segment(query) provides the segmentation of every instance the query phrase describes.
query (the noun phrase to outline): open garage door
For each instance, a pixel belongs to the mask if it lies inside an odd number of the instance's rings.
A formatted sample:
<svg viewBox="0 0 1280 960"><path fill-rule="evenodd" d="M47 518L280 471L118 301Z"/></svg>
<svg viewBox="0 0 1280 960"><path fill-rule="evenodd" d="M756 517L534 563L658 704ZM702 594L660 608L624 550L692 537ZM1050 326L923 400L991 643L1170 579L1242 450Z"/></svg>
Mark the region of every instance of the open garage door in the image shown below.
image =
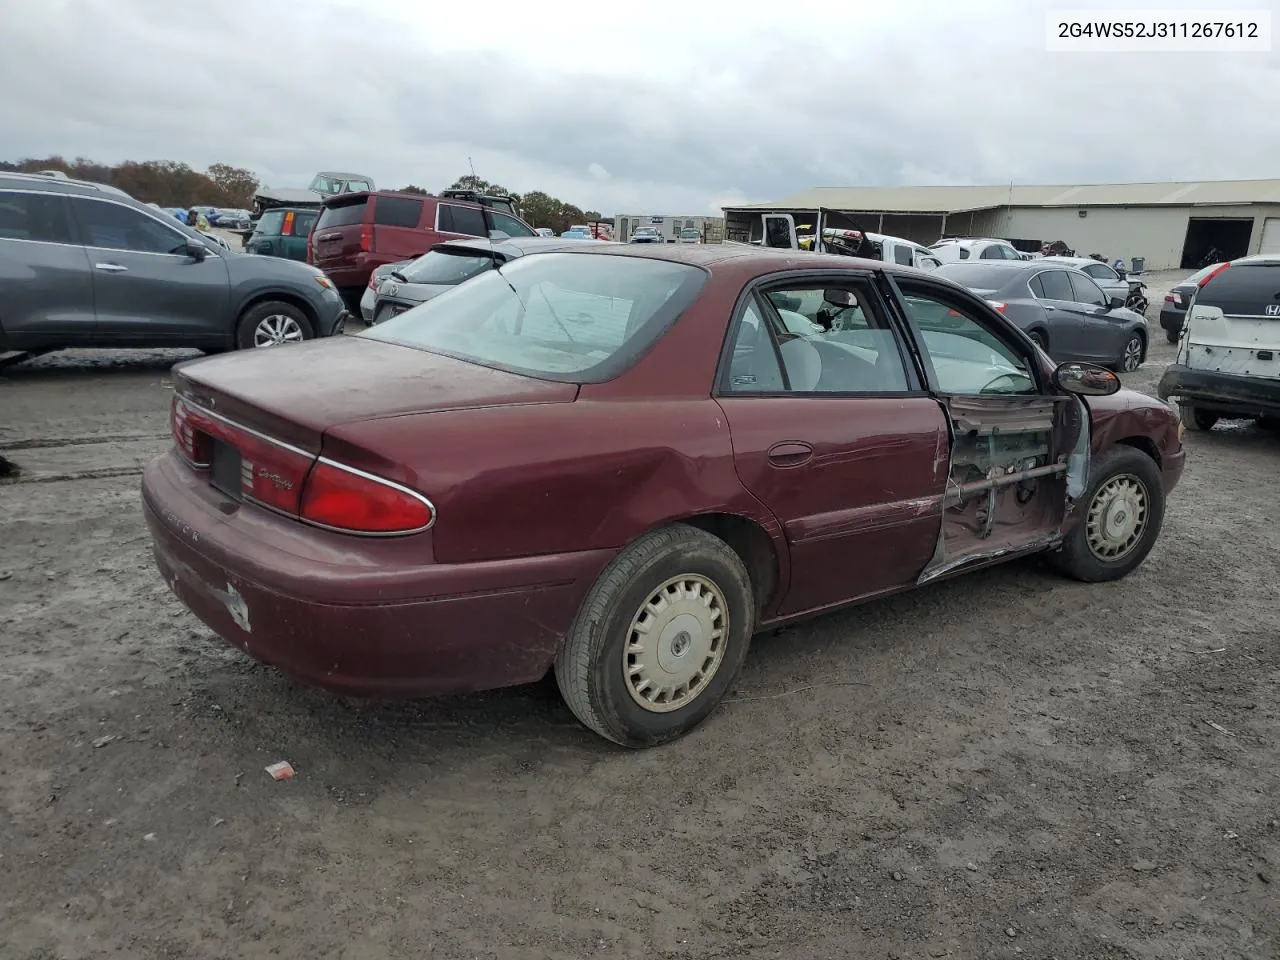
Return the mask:
<svg viewBox="0 0 1280 960"><path fill-rule="evenodd" d="M1252 218L1201 218L1191 217L1189 221L1180 266L1184 269L1198 269L1211 263L1234 259L1247 255L1254 222Z"/></svg>
<svg viewBox="0 0 1280 960"><path fill-rule="evenodd" d="M1259 253L1264 254L1280 254L1280 217L1270 217L1265 219L1261 239Z"/></svg>

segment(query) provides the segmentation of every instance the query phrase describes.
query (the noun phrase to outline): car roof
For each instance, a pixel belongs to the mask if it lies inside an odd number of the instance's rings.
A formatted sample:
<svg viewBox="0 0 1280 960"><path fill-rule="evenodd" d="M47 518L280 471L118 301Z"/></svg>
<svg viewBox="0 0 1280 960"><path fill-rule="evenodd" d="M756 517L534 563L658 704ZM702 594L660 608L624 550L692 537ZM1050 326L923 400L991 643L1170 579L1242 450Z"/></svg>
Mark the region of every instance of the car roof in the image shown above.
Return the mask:
<svg viewBox="0 0 1280 960"><path fill-rule="evenodd" d="M1059 256L1055 255L1038 258L1039 262L1049 262L1067 264L1075 266L1100 263L1104 266L1110 266L1106 262L1097 260L1090 257L1077 257Z"/></svg>
<svg viewBox="0 0 1280 960"><path fill-rule="evenodd" d="M96 192L133 199L124 191L110 185L68 178L56 178L40 175L6 171L0 173L0 188L5 188L22 190L36 188L49 192L70 195L91 195Z"/></svg>
<svg viewBox="0 0 1280 960"><path fill-rule="evenodd" d="M366 174L336 171L319 171L315 176L320 176L350 180L373 180L370 176Z"/></svg>

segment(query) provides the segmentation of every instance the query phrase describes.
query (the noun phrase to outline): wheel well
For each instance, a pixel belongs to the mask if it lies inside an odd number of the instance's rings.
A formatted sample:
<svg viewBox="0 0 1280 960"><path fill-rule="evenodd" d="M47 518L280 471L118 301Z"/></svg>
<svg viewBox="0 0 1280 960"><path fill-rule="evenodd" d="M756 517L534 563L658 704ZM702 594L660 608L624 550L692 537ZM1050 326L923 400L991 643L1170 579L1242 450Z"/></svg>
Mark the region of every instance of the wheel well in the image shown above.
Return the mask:
<svg viewBox="0 0 1280 960"><path fill-rule="evenodd" d="M1158 450L1155 445L1149 438L1142 436L1132 436L1117 441L1117 443L1135 448L1148 455L1155 463L1158 467L1161 466L1161 458Z"/></svg>
<svg viewBox="0 0 1280 960"><path fill-rule="evenodd" d="M686 518L681 522L702 530L724 541L737 553L750 575L757 605L757 613L765 609L771 600L777 587L779 574L776 554L772 540L762 527L753 521L737 515L713 513Z"/></svg>
<svg viewBox="0 0 1280 960"><path fill-rule="evenodd" d="M1039 336L1047 347L1050 341L1047 329L1042 326L1036 325L1028 328L1027 332L1028 336Z"/></svg>
<svg viewBox="0 0 1280 960"><path fill-rule="evenodd" d="M1147 332L1140 328L1134 330L1140 339L1142 346L1142 358L1145 362L1147 356L1148 342Z"/></svg>
<svg viewBox="0 0 1280 960"><path fill-rule="evenodd" d="M313 332L318 335L318 318L313 308L305 299L290 293L274 292L268 292L254 296L242 305L236 319L236 328L234 332L238 332L239 325L244 316L248 311L265 302L276 301L286 303L300 310L311 325Z"/></svg>

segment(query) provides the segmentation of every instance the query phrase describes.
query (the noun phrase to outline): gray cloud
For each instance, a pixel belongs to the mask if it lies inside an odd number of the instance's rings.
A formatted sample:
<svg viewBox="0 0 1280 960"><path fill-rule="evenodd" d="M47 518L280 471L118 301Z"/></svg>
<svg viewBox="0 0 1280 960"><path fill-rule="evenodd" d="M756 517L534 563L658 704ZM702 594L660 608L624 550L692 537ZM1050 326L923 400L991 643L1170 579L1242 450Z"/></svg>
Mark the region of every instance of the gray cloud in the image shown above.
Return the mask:
<svg viewBox="0 0 1280 960"><path fill-rule="evenodd" d="M1044 51L1044 3L988 0L960 5L922 0L869 16L856 5L809 5L783 23L729 33L696 22L682 35L680 19L587 51L559 44L553 24L518 41L497 37L491 50L432 42L433 7L239 0L183 6L139 0L46 0L43 5L4 5L0 12L0 83L13 92L0 113L0 153L7 158L55 153L106 160L165 158L204 165L222 160L251 168L272 185L301 184L319 168L356 168L386 186L444 186L474 161L480 174L518 191L539 189L603 211L703 212L723 198L772 199L815 186L858 184L1051 182L1257 177L1272 175L1280 144L1280 62L1274 54L1054 54Z"/></svg>

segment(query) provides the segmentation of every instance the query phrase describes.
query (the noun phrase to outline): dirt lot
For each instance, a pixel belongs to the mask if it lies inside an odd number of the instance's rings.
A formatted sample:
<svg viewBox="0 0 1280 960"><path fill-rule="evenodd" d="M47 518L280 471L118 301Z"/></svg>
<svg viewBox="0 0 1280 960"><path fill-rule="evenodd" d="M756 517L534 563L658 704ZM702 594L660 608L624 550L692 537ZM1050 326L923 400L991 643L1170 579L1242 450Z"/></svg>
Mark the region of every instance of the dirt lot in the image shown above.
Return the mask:
<svg viewBox="0 0 1280 960"><path fill-rule="evenodd" d="M1280 956L1280 768L1277 437L1236 424L1188 437L1190 460L1154 554L1127 582L1096 587L1070 583L1026 562L867 606L757 641L732 699L690 738L660 750L623 754L580 728L547 685L411 705L341 700L305 689L221 646L172 597L151 566L137 495L139 465L166 447L169 354L53 356L0 376L0 452L24 471L0 484L0 953L2 958L506 958L657 957L1272 958ZM1131 384L1149 391L1173 352L1160 338ZM297 779L274 783L262 768L287 758Z"/></svg>

